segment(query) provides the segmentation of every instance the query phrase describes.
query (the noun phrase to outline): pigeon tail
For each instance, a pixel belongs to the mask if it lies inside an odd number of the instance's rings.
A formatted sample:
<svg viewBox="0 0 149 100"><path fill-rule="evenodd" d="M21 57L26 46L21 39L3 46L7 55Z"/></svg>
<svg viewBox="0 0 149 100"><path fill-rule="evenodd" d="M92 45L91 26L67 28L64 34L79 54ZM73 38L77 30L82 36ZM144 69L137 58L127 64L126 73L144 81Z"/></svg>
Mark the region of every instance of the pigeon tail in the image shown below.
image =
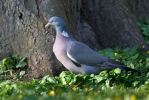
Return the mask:
<svg viewBox="0 0 149 100"><path fill-rule="evenodd" d="M119 65L110 63L109 62L105 62L102 64L103 65L101 66L106 68L107 65L109 69L112 68L110 69L120 68L122 70L134 72L138 73L140 76L141 72L140 71L127 67L123 65Z"/></svg>
<svg viewBox="0 0 149 100"><path fill-rule="evenodd" d="M121 65L117 65L116 67L126 71L129 71L138 73L140 76L141 72L139 71L134 69Z"/></svg>

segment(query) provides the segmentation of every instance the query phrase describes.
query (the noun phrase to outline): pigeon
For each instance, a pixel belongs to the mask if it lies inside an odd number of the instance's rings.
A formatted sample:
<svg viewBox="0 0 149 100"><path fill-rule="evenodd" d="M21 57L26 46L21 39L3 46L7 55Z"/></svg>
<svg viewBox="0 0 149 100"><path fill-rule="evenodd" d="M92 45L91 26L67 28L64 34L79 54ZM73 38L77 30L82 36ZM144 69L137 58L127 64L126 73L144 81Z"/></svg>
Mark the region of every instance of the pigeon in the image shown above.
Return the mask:
<svg viewBox="0 0 149 100"><path fill-rule="evenodd" d="M45 25L45 28L49 28L47 27L52 26L55 28L56 32L56 38L53 47L53 51L56 57L63 65L65 67L70 71L73 73L77 74L79 73L91 75L89 74L98 74L102 71L105 70L109 70L107 71L114 69L119 68L122 70L135 72L140 73L139 71L131 68L129 68L125 66L121 63L112 59L110 59L100 54L92 49L88 46L74 39L68 32L66 28L66 26L63 20L60 18L56 16L52 17L51 17L48 23L48 24Z"/></svg>

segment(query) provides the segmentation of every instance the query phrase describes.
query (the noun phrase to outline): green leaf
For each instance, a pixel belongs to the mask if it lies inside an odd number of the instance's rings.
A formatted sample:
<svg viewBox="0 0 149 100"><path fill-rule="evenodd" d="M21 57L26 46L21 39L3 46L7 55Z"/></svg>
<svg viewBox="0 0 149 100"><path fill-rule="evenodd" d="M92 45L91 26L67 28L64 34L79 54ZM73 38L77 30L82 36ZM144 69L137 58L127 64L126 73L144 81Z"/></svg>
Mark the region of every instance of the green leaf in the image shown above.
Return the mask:
<svg viewBox="0 0 149 100"><path fill-rule="evenodd" d="M148 16L145 20L146 23L149 24L149 18Z"/></svg>
<svg viewBox="0 0 149 100"><path fill-rule="evenodd" d="M140 81L135 81L134 83L133 81L133 86L136 86L139 82Z"/></svg>
<svg viewBox="0 0 149 100"><path fill-rule="evenodd" d="M25 71L21 71L19 75L22 77L25 73Z"/></svg>
<svg viewBox="0 0 149 100"><path fill-rule="evenodd" d="M121 73L121 69L120 68L117 68L113 71L117 74L120 74Z"/></svg>
<svg viewBox="0 0 149 100"><path fill-rule="evenodd" d="M2 74L4 72L1 68L0 70L0 74Z"/></svg>
<svg viewBox="0 0 149 100"><path fill-rule="evenodd" d="M131 63L129 66L131 67L129 68L134 68L134 64Z"/></svg>
<svg viewBox="0 0 149 100"><path fill-rule="evenodd" d="M17 66L16 64L16 68L23 67L24 67L28 64L25 62L19 62Z"/></svg>
<svg viewBox="0 0 149 100"><path fill-rule="evenodd" d="M138 52L137 54L136 54L130 58L134 59L137 59L139 56Z"/></svg>
<svg viewBox="0 0 149 100"><path fill-rule="evenodd" d="M11 83L11 81L9 80L5 81L4 81L0 83L0 87L2 87L6 85L7 84Z"/></svg>
<svg viewBox="0 0 149 100"><path fill-rule="evenodd" d="M58 76L60 77L64 77L68 75L71 75L71 72L69 71L64 71Z"/></svg>
<svg viewBox="0 0 149 100"><path fill-rule="evenodd" d="M149 67L149 62L147 62L145 66L145 67Z"/></svg>
<svg viewBox="0 0 149 100"><path fill-rule="evenodd" d="M55 84L59 82L53 77L48 77L47 79L51 84Z"/></svg>
<svg viewBox="0 0 149 100"><path fill-rule="evenodd" d="M20 61L21 62L25 61L26 57L22 57Z"/></svg>
<svg viewBox="0 0 149 100"><path fill-rule="evenodd" d="M123 83L121 84L120 84L116 87L120 88L124 88L125 84Z"/></svg>
<svg viewBox="0 0 149 100"><path fill-rule="evenodd" d="M12 56L12 57L18 60L21 58L16 54L15 54L13 55Z"/></svg>
<svg viewBox="0 0 149 100"><path fill-rule="evenodd" d="M50 75L45 75L47 76L44 76L40 82L42 84L44 84L46 81L48 77L49 79Z"/></svg>
<svg viewBox="0 0 149 100"><path fill-rule="evenodd" d="M149 40L146 40L146 42L149 46Z"/></svg>

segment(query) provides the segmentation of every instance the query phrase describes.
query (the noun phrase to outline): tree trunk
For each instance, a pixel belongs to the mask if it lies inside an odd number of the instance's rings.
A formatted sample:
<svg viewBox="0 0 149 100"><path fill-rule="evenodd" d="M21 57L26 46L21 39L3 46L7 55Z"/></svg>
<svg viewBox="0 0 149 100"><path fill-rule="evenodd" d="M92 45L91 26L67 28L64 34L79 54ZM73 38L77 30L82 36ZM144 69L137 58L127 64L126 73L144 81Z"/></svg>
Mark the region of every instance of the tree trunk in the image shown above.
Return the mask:
<svg viewBox="0 0 149 100"><path fill-rule="evenodd" d="M128 6L129 6L132 13L136 18L141 17L142 19L146 19L144 18L149 17L149 8L148 10L149 6L149 0L127 0L128 4Z"/></svg>
<svg viewBox="0 0 149 100"><path fill-rule="evenodd" d="M96 38L98 42L99 43L103 46L101 47L114 47L118 45L119 45L124 48L129 47L133 47L131 46L137 45L141 48L144 44L146 48L147 47L149 47L146 44L136 23L135 16L134 16L129 8L131 7L127 4L126 0L99 0L101 1L95 0L97 1L89 0L83 0L83 4L86 4L82 7L83 9L82 14L84 19L90 24L96 34Z"/></svg>
<svg viewBox="0 0 149 100"><path fill-rule="evenodd" d="M134 46L132 45L137 45L141 48L143 44L148 51L148 47L145 42L136 23L135 17L140 17L145 18L148 16L149 8L148 10L149 1L145 0L127 0L129 1L123 0L1 0L0 5L0 23L1 21L0 28L0 59L13 54L18 54L24 56L28 58L28 67L26 76L29 77L35 77L33 78L41 77L48 74L53 75L58 75L62 70L66 70L57 60L52 52L52 48L55 37L55 31L53 28L45 29L44 26L48 21L51 16L58 16L62 18L66 23L69 33L73 35L76 39L88 45L96 51L103 48L108 47L115 47L119 45L124 48Z"/></svg>
<svg viewBox="0 0 149 100"><path fill-rule="evenodd" d="M52 53L52 45L54 41L54 37L51 35L47 33L49 33L46 29L45 31L44 25L48 22L42 16L42 14L40 14L40 10L39 6L42 2L43 1L27 0L2 0L0 3L0 20L1 24L0 31L0 54L1 54L0 58L4 58L5 57L13 54L17 54L28 58L28 62L27 77L35 77L35 78L49 74L52 75L60 74L61 70L64 70L64 67L59 67L60 64L57 61L55 57ZM54 32L52 29L50 33Z"/></svg>

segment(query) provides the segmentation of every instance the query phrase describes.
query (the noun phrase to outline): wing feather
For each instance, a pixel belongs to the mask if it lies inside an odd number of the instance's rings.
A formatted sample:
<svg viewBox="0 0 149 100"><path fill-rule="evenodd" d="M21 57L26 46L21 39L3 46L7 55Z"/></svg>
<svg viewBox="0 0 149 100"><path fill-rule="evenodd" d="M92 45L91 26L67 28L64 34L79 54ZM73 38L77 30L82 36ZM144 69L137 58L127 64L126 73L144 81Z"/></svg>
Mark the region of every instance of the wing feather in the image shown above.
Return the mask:
<svg viewBox="0 0 149 100"><path fill-rule="evenodd" d="M103 63L103 62L108 61L108 59L102 55L96 52L86 45L82 43L77 41L73 41L67 48L67 56L72 60L75 62L78 62L76 63L92 66L96 66Z"/></svg>

